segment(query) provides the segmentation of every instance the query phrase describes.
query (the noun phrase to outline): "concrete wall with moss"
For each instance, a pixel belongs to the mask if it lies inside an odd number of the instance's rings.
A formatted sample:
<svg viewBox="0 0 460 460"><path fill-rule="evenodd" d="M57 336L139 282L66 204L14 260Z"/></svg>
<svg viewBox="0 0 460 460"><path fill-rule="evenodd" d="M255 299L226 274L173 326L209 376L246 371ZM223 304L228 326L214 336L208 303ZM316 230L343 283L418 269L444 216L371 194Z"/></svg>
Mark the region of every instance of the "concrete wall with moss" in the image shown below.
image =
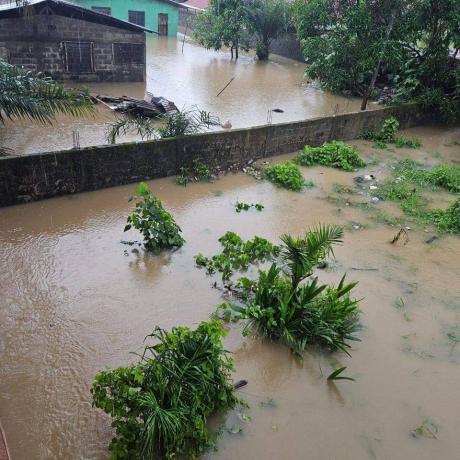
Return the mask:
<svg viewBox="0 0 460 460"><path fill-rule="evenodd" d="M295 122L185 136L170 139L91 147L80 149L0 158L0 207L68 194L93 190L178 174L180 167L189 166L196 159L225 167L235 163L296 151L302 148L305 144L316 145L335 139L348 140L358 137L363 131L379 127L386 118L394 116L400 121L402 129L423 124L431 120L412 105L319 118Z"/></svg>

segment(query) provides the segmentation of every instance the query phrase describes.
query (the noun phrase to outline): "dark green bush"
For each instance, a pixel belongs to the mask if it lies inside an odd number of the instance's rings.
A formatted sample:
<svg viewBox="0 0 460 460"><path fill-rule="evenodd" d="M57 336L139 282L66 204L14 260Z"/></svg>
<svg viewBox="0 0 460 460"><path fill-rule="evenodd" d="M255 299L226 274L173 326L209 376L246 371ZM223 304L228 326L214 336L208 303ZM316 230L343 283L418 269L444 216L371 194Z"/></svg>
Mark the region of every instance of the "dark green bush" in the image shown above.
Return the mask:
<svg viewBox="0 0 460 460"><path fill-rule="evenodd" d="M342 169L348 171L352 171L360 167L364 167L366 164L360 157L356 147L345 143L341 141L334 141L325 143L320 147L316 147L304 146L303 150L297 156L295 161L299 164L305 166L311 166L317 164Z"/></svg>
<svg viewBox="0 0 460 460"><path fill-rule="evenodd" d="M181 229L176 223L173 217L163 206L160 199L152 195L149 185L142 181L136 189L136 198L139 199L132 214L127 219L127 224L123 231L128 231L133 227L141 232L143 236L146 250L158 250L168 248L181 247L185 242L181 235Z"/></svg>
<svg viewBox="0 0 460 460"><path fill-rule="evenodd" d="M238 403L231 380L232 360L224 349L221 340L224 335L223 327L218 321L200 323L196 330L180 327L173 328L170 333L158 328L149 336L157 343L146 347L139 362L130 366L98 372L91 389L93 405L103 410L111 416L116 433L110 445L111 458L115 460L131 460L184 458L194 459L213 444L216 434L208 432L207 423L209 416L219 411L231 409Z"/></svg>

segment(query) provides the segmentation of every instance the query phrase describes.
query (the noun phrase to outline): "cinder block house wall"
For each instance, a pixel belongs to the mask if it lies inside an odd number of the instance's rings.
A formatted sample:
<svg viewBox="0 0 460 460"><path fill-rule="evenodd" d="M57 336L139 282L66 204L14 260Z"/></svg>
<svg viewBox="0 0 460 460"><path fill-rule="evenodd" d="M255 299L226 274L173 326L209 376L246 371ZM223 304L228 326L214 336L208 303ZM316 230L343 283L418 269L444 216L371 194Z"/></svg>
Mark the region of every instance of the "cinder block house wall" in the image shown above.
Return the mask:
<svg viewBox="0 0 460 460"><path fill-rule="evenodd" d="M43 72L59 80L100 81L145 81L145 33L141 30L137 32L117 28L109 26L56 15L41 14L30 16L22 16L0 19L0 48L2 57L12 64L24 67L29 70ZM77 75L66 70L64 42L79 42L92 43L92 71ZM117 63L114 57L114 47L117 43L143 45L143 64L130 64Z"/></svg>
<svg viewBox="0 0 460 460"><path fill-rule="evenodd" d="M168 36L177 36L179 16L179 7L171 2L160 0L72 0L72 2L88 9L97 8L110 8L110 12L111 16L125 21L129 21L129 11L145 11L145 27L155 32L159 32L158 22L159 20L159 14L166 14L168 19Z"/></svg>

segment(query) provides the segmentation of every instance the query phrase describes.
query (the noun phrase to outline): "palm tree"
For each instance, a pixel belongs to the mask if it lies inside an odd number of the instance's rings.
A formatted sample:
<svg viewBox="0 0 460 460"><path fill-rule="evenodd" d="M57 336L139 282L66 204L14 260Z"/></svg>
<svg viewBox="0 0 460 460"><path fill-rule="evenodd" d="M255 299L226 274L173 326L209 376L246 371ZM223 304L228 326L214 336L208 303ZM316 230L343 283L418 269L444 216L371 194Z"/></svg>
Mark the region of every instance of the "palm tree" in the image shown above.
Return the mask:
<svg viewBox="0 0 460 460"><path fill-rule="evenodd" d="M0 59L0 123L4 123L5 119L25 118L45 124L50 124L57 113L63 113L75 116L80 116L91 111L93 107L93 103L86 92L65 89L61 84L41 74L35 74L10 64Z"/></svg>
<svg viewBox="0 0 460 460"><path fill-rule="evenodd" d="M249 14L249 20L255 33L257 38L256 49L256 53L259 60L267 60L270 52L270 46L272 41L287 31L290 20L290 4L285 0L252 0L251 8L248 8Z"/></svg>

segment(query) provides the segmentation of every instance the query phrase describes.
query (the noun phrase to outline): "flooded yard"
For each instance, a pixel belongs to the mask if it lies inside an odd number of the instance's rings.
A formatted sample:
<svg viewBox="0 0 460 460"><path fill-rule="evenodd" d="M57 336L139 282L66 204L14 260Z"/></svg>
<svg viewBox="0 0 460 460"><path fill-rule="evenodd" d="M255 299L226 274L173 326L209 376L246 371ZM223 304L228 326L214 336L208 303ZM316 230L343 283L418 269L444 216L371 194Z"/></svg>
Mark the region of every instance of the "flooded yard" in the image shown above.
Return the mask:
<svg viewBox="0 0 460 460"><path fill-rule="evenodd" d="M281 233L301 234L314 223L337 223L346 227L344 245L337 247L327 269L316 271L321 281L336 283L345 271L349 279L358 281L356 296L362 299L360 342L353 342L352 358L342 353L326 354L310 348L301 363L283 346L241 336L242 325L232 324L225 345L235 356L235 380L246 379L250 383L238 393L249 405L250 422L239 420L236 411L212 421L215 426L243 427L241 434L224 433L218 443L218 451L206 453L205 458L228 459L381 459L454 460L458 458L460 351L446 334L460 323L460 237L444 235L430 244L425 243L434 230L407 221L409 240L408 244L389 244L399 228L382 223L373 213L351 205L337 193L337 183L353 189L356 174L316 166L302 169L304 178L313 180L316 186L296 194L240 173L227 175L212 183L199 183L181 187L170 178L152 181L151 186L182 227L186 244L178 251L157 256L121 244L119 240L138 237L122 231L133 204L128 202L135 185L119 187L0 209L0 412L13 460L107 459L111 432L109 418L91 406L90 386L96 371L133 362L130 352L141 350L143 338L157 325L167 329L177 324L191 326L207 319L221 301L221 293L212 287L213 279L194 266L193 256L200 252L209 256L219 249L217 239L229 229L248 239L258 234L276 243ZM408 157L427 164L460 162L460 129L428 127L408 130L404 133L423 140L421 149L375 150L369 142L357 141L362 157L371 164L358 174L374 174L380 181L391 172L392 161ZM235 213L236 200L264 204L264 211ZM326 377L341 365L355 381L327 382ZM401 215L396 205L382 201L374 206L391 215ZM293 157L289 154L269 161Z"/></svg>
<svg viewBox="0 0 460 460"><path fill-rule="evenodd" d="M208 51L186 40L182 54L182 40L169 37L147 37L147 77L145 83L97 83L88 85L91 92L116 96L125 95L142 99L146 91L156 96L162 96L174 101L179 109L188 108L195 105L220 117L222 123L229 120L234 128L238 128L266 124L269 109L282 109L284 113L273 113L272 123L292 121L359 110L360 100L332 95L310 85L304 79L304 64L273 55L268 62L257 62L252 55L241 54L239 61L232 61L228 52ZM60 115L52 126L43 127L27 120L10 122L0 129L0 145L12 149L16 154L58 150L73 148L73 131L79 132L80 146L98 145L107 143L105 136L106 124L114 120L115 114L99 103L93 116L74 118ZM232 77L234 80L220 96L216 97ZM136 140L134 135L123 140ZM371 103L370 108L377 107Z"/></svg>

